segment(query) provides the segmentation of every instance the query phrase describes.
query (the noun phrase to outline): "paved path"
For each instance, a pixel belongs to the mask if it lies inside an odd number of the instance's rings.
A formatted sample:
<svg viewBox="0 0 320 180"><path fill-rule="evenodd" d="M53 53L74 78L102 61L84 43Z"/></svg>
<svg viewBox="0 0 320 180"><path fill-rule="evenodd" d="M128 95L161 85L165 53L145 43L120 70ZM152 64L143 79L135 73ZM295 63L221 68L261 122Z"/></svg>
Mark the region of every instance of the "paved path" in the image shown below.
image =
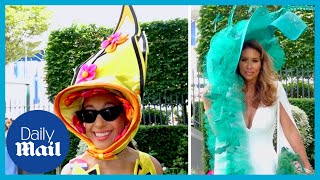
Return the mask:
<svg viewBox="0 0 320 180"><path fill-rule="evenodd" d="M203 172L202 154L203 148L203 140L202 133L194 128L192 126L191 129L191 163L192 173L202 174Z"/></svg>

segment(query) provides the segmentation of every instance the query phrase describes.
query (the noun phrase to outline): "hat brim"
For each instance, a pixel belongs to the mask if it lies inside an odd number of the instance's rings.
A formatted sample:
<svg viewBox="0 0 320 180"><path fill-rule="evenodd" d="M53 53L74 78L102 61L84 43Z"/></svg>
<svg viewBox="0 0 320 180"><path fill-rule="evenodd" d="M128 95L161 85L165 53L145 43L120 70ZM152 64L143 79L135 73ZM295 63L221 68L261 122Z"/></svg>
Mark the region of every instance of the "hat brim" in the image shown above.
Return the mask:
<svg viewBox="0 0 320 180"><path fill-rule="evenodd" d="M78 137L87 143L90 147L95 149L98 153L101 152L112 152L115 154L119 153L133 138L138 130L141 119L141 104L140 97L128 89L124 86L119 84L107 83L103 82L92 81L86 82L74 85L67 88L58 93L55 99L54 104L54 111L57 116L61 119L66 126L68 130L75 134ZM66 105L64 101L71 94L79 91L92 89L95 88L102 88L108 90L114 90L122 93L123 97L124 98L129 101L129 102L133 108L133 117L130 121L130 125L127 131L120 139L115 142L109 147L103 150L99 149L96 149L94 145L90 139L84 134L80 133L72 122L72 117L74 116L75 112L81 109L83 101L83 98L79 98L74 101L71 105Z"/></svg>

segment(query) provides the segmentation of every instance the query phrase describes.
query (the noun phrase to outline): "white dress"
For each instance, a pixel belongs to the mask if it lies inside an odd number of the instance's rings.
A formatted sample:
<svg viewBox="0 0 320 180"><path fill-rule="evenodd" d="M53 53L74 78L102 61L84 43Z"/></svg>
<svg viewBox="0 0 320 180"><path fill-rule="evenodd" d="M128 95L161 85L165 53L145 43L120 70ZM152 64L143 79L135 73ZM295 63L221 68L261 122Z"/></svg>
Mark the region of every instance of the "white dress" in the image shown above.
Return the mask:
<svg viewBox="0 0 320 180"><path fill-rule="evenodd" d="M268 107L259 107L256 111L256 113L252 122L252 125L250 129L247 129L249 141L249 149L250 153L249 153L252 166L253 170L252 174L275 174L276 170L277 162L277 154L273 144L273 135L275 131L276 127L277 119L277 102L273 105Z"/></svg>
<svg viewBox="0 0 320 180"><path fill-rule="evenodd" d="M278 111L279 103L280 102L295 125L295 123L293 120L289 102L288 101L286 94L281 83L278 83L278 101L271 106L265 107L260 107L257 109L253 119L251 128L247 129L249 141L250 160L253 168L252 174L275 174L276 172L278 157L277 151L278 151L284 146L288 148L292 151L291 147L284 136L280 123ZM276 129L277 125L279 126L277 133L277 137L278 147L274 147L273 142L273 136Z"/></svg>
<svg viewBox="0 0 320 180"><path fill-rule="evenodd" d="M289 102L288 101L286 93L281 83L278 82L277 85L278 89L277 96L277 101L271 106L266 107L262 107L262 106L257 109L253 119L251 128L249 129L245 126L245 122L243 119L242 126L247 129L245 131L248 136L248 148L249 162L252 166L252 172L249 174L275 174L277 166L278 156L277 152L280 152L281 147L287 147L291 152L292 149L285 137L280 124L279 115L279 102L283 106L293 123L294 123ZM215 153L214 163L215 165L214 170L214 174L226 174L226 171L228 164L226 161L228 153L224 152L219 154ZM223 147L225 143L215 139L215 148ZM277 131L277 147L274 147L273 142L273 136L276 129Z"/></svg>

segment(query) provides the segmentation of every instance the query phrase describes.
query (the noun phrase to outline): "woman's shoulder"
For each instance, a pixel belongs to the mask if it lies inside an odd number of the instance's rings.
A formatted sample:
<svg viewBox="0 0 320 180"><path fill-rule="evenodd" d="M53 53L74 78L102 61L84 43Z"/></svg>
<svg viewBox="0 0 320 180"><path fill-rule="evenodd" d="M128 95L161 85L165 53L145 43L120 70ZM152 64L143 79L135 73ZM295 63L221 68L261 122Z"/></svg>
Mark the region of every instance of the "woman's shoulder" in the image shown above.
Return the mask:
<svg viewBox="0 0 320 180"><path fill-rule="evenodd" d="M150 164L151 163L154 167L157 175L158 174L163 174L163 172L162 167L159 161L154 157L153 156L141 151L135 150L137 151L139 155L139 159L142 164L149 166Z"/></svg>
<svg viewBox="0 0 320 180"><path fill-rule="evenodd" d="M278 88L279 86L283 86L282 85L281 81L277 80L272 81L272 83Z"/></svg>
<svg viewBox="0 0 320 180"><path fill-rule="evenodd" d="M163 170L161 165L159 161L154 157L150 155L151 160L156 170L157 174L163 174Z"/></svg>
<svg viewBox="0 0 320 180"><path fill-rule="evenodd" d="M278 81L273 82L276 84L278 95L281 95L281 93L285 92L282 82L278 80Z"/></svg>

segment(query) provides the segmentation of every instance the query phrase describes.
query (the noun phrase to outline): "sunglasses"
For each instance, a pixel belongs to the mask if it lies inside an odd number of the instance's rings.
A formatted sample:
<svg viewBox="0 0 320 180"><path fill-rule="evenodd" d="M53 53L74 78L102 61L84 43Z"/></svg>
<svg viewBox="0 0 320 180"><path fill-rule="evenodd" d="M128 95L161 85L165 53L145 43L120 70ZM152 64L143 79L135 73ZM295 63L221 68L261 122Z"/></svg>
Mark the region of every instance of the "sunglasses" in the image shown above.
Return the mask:
<svg viewBox="0 0 320 180"><path fill-rule="evenodd" d="M83 109L79 111L76 111L76 115L81 122L90 123L96 122L95 121L98 114L99 114L102 116L105 121L113 121L119 117L123 108L121 107L123 106L111 106L113 107L109 107L99 110L93 110Z"/></svg>

